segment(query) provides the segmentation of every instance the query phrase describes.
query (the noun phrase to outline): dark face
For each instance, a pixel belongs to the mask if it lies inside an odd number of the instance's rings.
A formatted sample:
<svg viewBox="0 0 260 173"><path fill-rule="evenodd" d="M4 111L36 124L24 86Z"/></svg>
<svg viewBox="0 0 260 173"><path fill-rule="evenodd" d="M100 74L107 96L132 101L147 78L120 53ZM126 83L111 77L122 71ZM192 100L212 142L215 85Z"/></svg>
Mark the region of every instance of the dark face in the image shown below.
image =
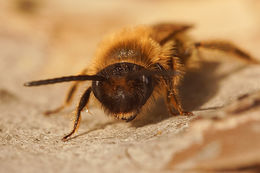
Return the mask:
<svg viewBox="0 0 260 173"><path fill-rule="evenodd" d="M145 68L139 65L131 63L119 63L108 66L96 74L106 78L108 80L102 81L93 81L92 86L93 92L95 96L109 112L114 114L121 113L128 113L139 110L146 102L151 95L154 89L155 81L151 74L145 72Z"/></svg>

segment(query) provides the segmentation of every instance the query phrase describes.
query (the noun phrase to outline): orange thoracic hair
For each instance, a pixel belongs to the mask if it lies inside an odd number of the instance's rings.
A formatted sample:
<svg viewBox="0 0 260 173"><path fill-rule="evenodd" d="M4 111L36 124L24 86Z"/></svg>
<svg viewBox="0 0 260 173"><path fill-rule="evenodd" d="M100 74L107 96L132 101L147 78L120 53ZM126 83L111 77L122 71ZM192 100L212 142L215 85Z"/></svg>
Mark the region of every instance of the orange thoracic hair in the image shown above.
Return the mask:
<svg viewBox="0 0 260 173"><path fill-rule="evenodd" d="M147 68L156 63L160 63L165 69L168 69L167 62L170 57L172 57L173 53L174 41L172 40L162 45L159 44L158 40L156 40L157 36L155 30L150 27L146 26L142 26L140 27L130 28L126 28L121 31L111 35L102 42L100 44L94 59L94 66L93 72L95 73L108 66L115 63L124 62L128 62L140 65ZM176 60L175 62L175 67L180 66Z"/></svg>

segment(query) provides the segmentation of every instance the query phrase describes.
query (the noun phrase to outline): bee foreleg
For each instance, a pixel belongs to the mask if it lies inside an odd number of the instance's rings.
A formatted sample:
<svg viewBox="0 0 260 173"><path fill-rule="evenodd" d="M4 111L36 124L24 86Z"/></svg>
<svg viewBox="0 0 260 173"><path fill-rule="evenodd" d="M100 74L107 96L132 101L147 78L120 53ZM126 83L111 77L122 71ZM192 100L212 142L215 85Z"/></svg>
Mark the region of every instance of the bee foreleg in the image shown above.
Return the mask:
<svg viewBox="0 0 260 173"><path fill-rule="evenodd" d="M67 135L63 137L63 140L65 140L69 137L75 133L79 126L81 116L81 112L83 109L87 104L89 100L90 94L92 90L90 86L85 92L82 97L81 96L80 102L78 106L77 111L74 122L74 125L72 131Z"/></svg>
<svg viewBox="0 0 260 173"><path fill-rule="evenodd" d="M176 114L172 109L172 104L176 110L177 110L180 115L182 115L189 116L194 114L192 112L188 112L184 111L180 103L178 98L178 94L176 92L167 90L167 94L166 97L167 97L166 99L168 110L172 115L176 115Z"/></svg>

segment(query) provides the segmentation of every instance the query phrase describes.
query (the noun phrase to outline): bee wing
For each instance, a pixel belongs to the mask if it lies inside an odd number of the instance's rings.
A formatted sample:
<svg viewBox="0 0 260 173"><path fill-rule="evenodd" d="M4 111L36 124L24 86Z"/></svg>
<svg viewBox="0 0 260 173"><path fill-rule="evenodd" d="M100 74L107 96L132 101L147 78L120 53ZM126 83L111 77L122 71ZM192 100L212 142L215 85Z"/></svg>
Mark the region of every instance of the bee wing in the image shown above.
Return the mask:
<svg viewBox="0 0 260 173"><path fill-rule="evenodd" d="M193 27L193 25L184 24L170 23L161 23L152 26L153 33L153 37L156 41L162 45L164 44L175 36L176 34L184 32Z"/></svg>

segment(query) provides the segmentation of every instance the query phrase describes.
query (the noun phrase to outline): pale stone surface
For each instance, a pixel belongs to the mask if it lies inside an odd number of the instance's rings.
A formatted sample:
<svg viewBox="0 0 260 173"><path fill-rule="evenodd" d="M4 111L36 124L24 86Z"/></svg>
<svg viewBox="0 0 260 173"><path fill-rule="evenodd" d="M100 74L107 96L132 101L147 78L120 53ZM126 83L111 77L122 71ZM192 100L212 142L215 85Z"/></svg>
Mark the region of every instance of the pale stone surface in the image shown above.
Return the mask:
<svg viewBox="0 0 260 173"><path fill-rule="evenodd" d="M107 34L127 25L148 24L166 21L174 21L192 23L197 27L189 33L197 40L222 38L234 41L240 46L252 53L256 58L260 59L260 2L256 0L232 0L228 1L208 0L195 1L191 0L181 1L107 1L103 0L95 2L85 1L62 1L40 0L28 8L15 4L26 0L16 0L8 1L0 0L0 60L0 161L0 172L135 172L167 172L189 170L200 172L209 170L226 171L255 170L259 168L259 131L260 124L259 95L255 94L236 100L242 95L260 91L260 68L256 65L245 65L234 58L207 52L204 56L208 59L197 72L188 72L181 87L182 98L185 107L194 111L195 117L169 116L161 100L157 104L147 115L130 124L114 120L106 116L101 109L91 104L90 108L91 114L83 113L83 120L75 138L66 142L61 142L61 137L70 130L70 120L82 90L78 94L74 105L69 109L55 116L46 117L41 113L46 109L55 107L63 101L69 84L62 84L43 87L25 88L21 85L28 80L76 74L89 65L99 41ZM25 12L24 8L32 12Z"/></svg>

